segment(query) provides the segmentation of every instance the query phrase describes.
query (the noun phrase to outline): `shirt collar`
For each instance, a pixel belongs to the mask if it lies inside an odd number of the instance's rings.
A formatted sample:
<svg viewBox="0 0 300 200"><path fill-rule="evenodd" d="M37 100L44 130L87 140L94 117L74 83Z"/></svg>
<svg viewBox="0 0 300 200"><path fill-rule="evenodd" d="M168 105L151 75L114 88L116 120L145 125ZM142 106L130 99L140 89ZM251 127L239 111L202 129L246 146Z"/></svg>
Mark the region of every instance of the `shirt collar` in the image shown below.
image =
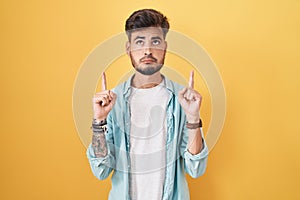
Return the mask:
<svg viewBox="0 0 300 200"><path fill-rule="evenodd" d="M130 94L131 88L131 83L134 77L134 75L133 75L124 83L123 92L124 90L123 94L125 98L128 98ZM169 91L174 94L175 94L175 91L174 86L171 80L170 80L165 76L162 74L164 82L164 84Z"/></svg>

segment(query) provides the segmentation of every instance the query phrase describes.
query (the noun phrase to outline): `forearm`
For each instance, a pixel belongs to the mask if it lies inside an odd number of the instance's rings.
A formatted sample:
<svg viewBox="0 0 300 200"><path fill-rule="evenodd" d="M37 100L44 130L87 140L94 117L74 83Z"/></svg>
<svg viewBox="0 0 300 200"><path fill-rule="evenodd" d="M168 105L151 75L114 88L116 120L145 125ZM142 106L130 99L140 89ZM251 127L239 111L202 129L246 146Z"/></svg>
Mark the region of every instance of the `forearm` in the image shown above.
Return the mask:
<svg viewBox="0 0 300 200"><path fill-rule="evenodd" d="M203 143L202 136L200 130L200 128L196 128L198 129L188 129L188 133L189 137L188 142L188 150L191 154L195 155L201 152L201 151L203 147Z"/></svg>
<svg viewBox="0 0 300 200"><path fill-rule="evenodd" d="M189 134L188 143L188 150L191 154L195 155L201 152L201 151L203 147L203 143L202 136L201 132L200 127L202 127L202 123L199 117L187 116L187 122L188 122L195 125L188 127L188 125L186 125L188 129L188 136Z"/></svg>
<svg viewBox="0 0 300 200"><path fill-rule="evenodd" d="M113 146L109 144L113 144L112 138L112 134L113 133L108 130L112 130L110 125L109 127L109 122L106 126L106 121L99 121L93 120L92 127L93 130L92 141L87 150L87 155L93 173L98 179L102 180L106 179L115 167L115 163L114 150Z"/></svg>
<svg viewBox="0 0 300 200"><path fill-rule="evenodd" d="M100 125L95 121L93 121L92 129L93 129L92 143L92 147L94 151L95 156L98 157L105 157L107 154L107 146L105 134L106 130L106 125ZM106 124L106 121L105 122Z"/></svg>
<svg viewBox="0 0 300 200"><path fill-rule="evenodd" d="M105 137L105 133L103 132L93 132L92 141L92 147L94 151L95 156L98 157L105 157L107 154L107 146Z"/></svg>

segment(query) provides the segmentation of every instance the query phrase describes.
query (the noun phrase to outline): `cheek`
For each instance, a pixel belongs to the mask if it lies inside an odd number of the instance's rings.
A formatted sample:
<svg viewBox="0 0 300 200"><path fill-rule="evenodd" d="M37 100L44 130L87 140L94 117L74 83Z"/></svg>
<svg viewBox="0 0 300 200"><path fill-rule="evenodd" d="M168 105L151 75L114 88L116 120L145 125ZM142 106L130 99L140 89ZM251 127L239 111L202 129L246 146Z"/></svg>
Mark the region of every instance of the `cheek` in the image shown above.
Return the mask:
<svg viewBox="0 0 300 200"><path fill-rule="evenodd" d="M157 58L158 59L163 59L165 56L166 51L164 50L158 49L154 51L153 52L153 56Z"/></svg>
<svg viewBox="0 0 300 200"><path fill-rule="evenodd" d="M133 57L133 58L137 59L141 59L139 58L143 57L143 55L144 55L142 50L131 50L130 53Z"/></svg>

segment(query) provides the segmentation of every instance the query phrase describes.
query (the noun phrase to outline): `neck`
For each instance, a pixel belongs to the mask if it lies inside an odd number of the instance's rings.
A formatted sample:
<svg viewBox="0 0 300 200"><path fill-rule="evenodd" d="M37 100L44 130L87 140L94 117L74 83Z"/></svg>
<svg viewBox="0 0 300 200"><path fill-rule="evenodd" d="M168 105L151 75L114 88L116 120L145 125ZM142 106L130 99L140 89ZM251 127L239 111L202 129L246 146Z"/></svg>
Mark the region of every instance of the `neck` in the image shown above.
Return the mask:
<svg viewBox="0 0 300 200"><path fill-rule="evenodd" d="M151 75L144 75L136 71L135 75L132 81L132 86L138 88L149 88L154 87L159 84L160 84L163 78L162 77L161 73L159 71Z"/></svg>

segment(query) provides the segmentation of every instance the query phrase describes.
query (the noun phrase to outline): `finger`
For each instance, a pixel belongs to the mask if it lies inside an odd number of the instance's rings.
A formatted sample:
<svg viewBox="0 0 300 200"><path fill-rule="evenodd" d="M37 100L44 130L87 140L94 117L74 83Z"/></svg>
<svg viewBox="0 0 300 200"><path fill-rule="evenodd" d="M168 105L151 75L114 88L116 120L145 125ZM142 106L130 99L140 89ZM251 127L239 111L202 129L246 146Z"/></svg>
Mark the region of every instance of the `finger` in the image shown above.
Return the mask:
<svg viewBox="0 0 300 200"><path fill-rule="evenodd" d="M107 102L109 101L107 97L105 96L96 96L98 97L94 97L93 100L94 104L100 104L102 106Z"/></svg>
<svg viewBox="0 0 300 200"><path fill-rule="evenodd" d="M96 102L102 106L103 104L104 106L104 102L102 102L102 99L105 98L106 100L111 101L110 96L109 95L104 93L105 94L98 94L94 95L94 99L95 99L99 102Z"/></svg>
<svg viewBox="0 0 300 200"><path fill-rule="evenodd" d="M112 108L115 103L116 99L116 94L115 94L112 92L110 92L110 95L104 98L103 101L100 102L100 104L102 107L106 106L110 106Z"/></svg>
<svg viewBox="0 0 300 200"><path fill-rule="evenodd" d="M104 107L104 106L108 105L110 101L106 98L104 97L100 99L102 100L99 102L100 106Z"/></svg>
<svg viewBox="0 0 300 200"><path fill-rule="evenodd" d="M111 94L111 98L112 98L110 103L111 107L115 104L117 96L116 97L116 93L115 95L112 91Z"/></svg>
<svg viewBox="0 0 300 200"><path fill-rule="evenodd" d="M98 93L94 96L97 97L104 97L108 99L110 102L112 99L112 92L109 90L105 90L107 91L103 91L100 93Z"/></svg>
<svg viewBox="0 0 300 200"><path fill-rule="evenodd" d="M190 88L194 88L194 72L193 69L190 73L189 82L189 86Z"/></svg>
<svg viewBox="0 0 300 200"><path fill-rule="evenodd" d="M191 89L187 91L187 99L191 100L195 100L193 101L200 99L202 98L200 97L202 97L200 93L199 93L195 90L193 89Z"/></svg>
<svg viewBox="0 0 300 200"><path fill-rule="evenodd" d="M111 102L114 101L115 101L116 96L117 95L112 92L113 91L108 90L108 92L104 95L106 102L107 103L102 104L105 106L112 103L113 104L115 104ZM101 101L100 104L101 106Z"/></svg>
<svg viewBox="0 0 300 200"><path fill-rule="evenodd" d="M190 100L192 100L193 96L193 95L190 89L188 89L184 95L185 99Z"/></svg>
<svg viewBox="0 0 300 200"><path fill-rule="evenodd" d="M106 91L102 91L95 94L94 97L98 97L105 96L109 98L110 98L111 93L110 95L111 91L109 90L104 90Z"/></svg>
<svg viewBox="0 0 300 200"><path fill-rule="evenodd" d="M102 74L102 91L105 91L107 87L106 84L106 76L104 71Z"/></svg>
<svg viewBox="0 0 300 200"><path fill-rule="evenodd" d="M186 99L190 101L194 101L199 100L199 98L196 94L192 93L189 93L186 98Z"/></svg>
<svg viewBox="0 0 300 200"><path fill-rule="evenodd" d="M184 96L187 90L187 88L184 88L178 92L178 96L181 98L184 98Z"/></svg>
<svg viewBox="0 0 300 200"><path fill-rule="evenodd" d="M93 96L96 97L103 97L101 96L109 97L110 93L109 95L109 92L104 92L106 93L97 93Z"/></svg>
<svg viewBox="0 0 300 200"><path fill-rule="evenodd" d="M108 97L110 101L112 101L114 94L113 92L109 90L108 93Z"/></svg>
<svg viewBox="0 0 300 200"><path fill-rule="evenodd" d="M186 87L182 89L178 92L178 101L181 105L184 101L186 101L185 97L184 96L187 90L187 87Z"/></svg>

